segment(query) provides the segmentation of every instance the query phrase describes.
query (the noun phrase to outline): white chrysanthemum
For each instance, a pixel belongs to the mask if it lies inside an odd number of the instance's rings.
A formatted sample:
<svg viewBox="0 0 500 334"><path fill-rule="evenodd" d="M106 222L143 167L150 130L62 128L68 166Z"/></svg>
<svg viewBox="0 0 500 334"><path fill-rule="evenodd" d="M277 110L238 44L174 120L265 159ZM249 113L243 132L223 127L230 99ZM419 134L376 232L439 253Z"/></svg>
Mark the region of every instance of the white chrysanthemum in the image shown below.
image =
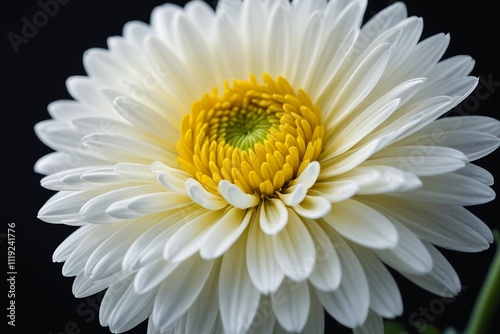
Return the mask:
<svg viewBox="0 0 500 334"><path fill-rule="evenodd" d="M386 266L392 267L420 287L445 297L458 293L461 283L452 267L433 245L459 251L474 252L486 249L494 238L486 225L463 207L492 201L492 174L471 163L498 148L500 128L498 121L483 116L438 118L462 101L476 86L477 78L468 76L475 62L466 55L440 61L449 43L449 35L438 34L421 41L422 19L408 16L402 2L390 6L361 27L367 0L221 1L215 13L206 3L195 1L182 8L168 4L154 9L150 25L139 22L126 23L123 37L108 38L109 50L89 50L83 58L88 77L70 77L66 86L75 101L56 101L48 106L52 119L37 124L36 132L42 141L56 151L37 161L36 171L45 175L41 185L57 192L41 209L38 217L47 222L81 226L56 249L53 260L64 263L63 275L76 276L72 292L79 298L107 289L100 311L100 322L114 332L123 332L149 318L148 333L270 333L274 331L324 333L324 309L338 322L357 331L381 332L383 318L394 318L403 312L399 290Z"/></svg>

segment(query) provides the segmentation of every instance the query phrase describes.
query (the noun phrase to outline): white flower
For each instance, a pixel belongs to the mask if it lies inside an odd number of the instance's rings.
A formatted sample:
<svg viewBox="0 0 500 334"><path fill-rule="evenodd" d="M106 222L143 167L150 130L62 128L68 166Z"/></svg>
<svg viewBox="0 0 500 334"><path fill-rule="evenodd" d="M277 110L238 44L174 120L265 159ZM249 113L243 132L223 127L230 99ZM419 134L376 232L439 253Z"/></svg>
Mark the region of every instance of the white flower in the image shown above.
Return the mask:
<svg viewBox="0 0 500 334"><path fill-rule="evenodd" d="M324 333L324 309L338 322L358 332L382 332L382 318L394 318L402 313L402 300L396 283L386 267L391 267L422 288L442 296L452 296L460 291L460 281L452 267L434 246L472 253L488 248L493 239L487 226L463 207L493 200L491 173L471 163L499 147L500 124L496 120L480 116L439 118L471 93L479 80L468 75L475 63L469 56L457 56L440 61L449 43L449 35L438 34L421 41L422 19L407 16L403 3L393 4L361 26L366 0L220 1L215 13L205 2L195 1L182 8L168 4L154 9L150 25L133 21L124 26L124 36L108 38L109 50L92 49L84 54L85 76L68 78L67 88L74 100L55 101L48 108L52 118L35 126L40 140L56 151L40 159L34 169L44 175L42 186L57 192L38 213L45 222L79 226L54 252L54 261L64 262L63 275L75 277L73 292L79 298L107 289L100 311L100 322L114 332L124 332L149 318L148 333L271 333L275 331Z"/></svg>

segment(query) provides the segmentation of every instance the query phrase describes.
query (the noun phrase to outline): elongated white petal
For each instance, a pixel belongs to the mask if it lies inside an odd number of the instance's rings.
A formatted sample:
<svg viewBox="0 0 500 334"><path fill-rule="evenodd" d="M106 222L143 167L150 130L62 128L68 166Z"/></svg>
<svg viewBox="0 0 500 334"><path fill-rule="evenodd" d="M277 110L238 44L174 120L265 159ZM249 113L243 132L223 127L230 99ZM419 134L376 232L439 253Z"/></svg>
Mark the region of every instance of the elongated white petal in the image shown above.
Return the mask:
<svg viewBox="0 0 500 334"><path fill-rule="evenodd" d="M272 305L277 319L283 328L290 332L301 332L305 325L307 320L310 308L309 291L308 283L305 281L299 282L295 282L288 279L285 279L275 293L271 294Z"/></svg>
<svg viewBox="0 0 500 334"><path fill-rule="evenodd" d="M142 294L149 291L154 288L157 288L179 265L179 263L168 261L160 260L149 264L145 266L138 271L136 276L134 280L134 289L138 294Z"/></svg>
<svg viewBox="0 0 500 334"><path fill-rule="evenodd" d="M203 260L196 255L187 260L182 262L161 286L156 296L151 316L155 324L164 331L176 323L180 316L184 314L194 302L200 293L212 270L213 261Z"/></svg>
<svg viewBox="0 0 500 334"><path fill-rule="evenodd" d="M379 333L382 334L384 333L384 329L383 320L381 316L375 312L370 310L368 314L367 318L364 323L360 326L353 329L353 333L356 334L375 334Z"/></svg>
<svg viewBox="0 0 500 334"><path fill-rule="evenodd" d="M185 333L200 333L209 328L214 328L218 313L218 286L220 262L215 262L210 274L205 284L196 301L188 311L186 315L186 326Z"/></svg>
<svg viewBox="0 0 500 334"><path fill-rule="evenodd" d="M363 164L363 166L375 166L380 165L393 167L420 176L426 176L442 174L455 171L464 167L467 161L467 157L461 152L457 150L438 146L403 146L399 147L392 147L379 151Z"/></svg>
<svg viewBox="0 0 500 334"><path fill-rule="evenodd" d="M457 174L450 173L445 175L422 177L421 179L423 183L422 187L411 191L394 193L391 195L411 200L438 204L467 206L481 204L491 201L495 198L495 192L489 187L480 182Z"/></svg>
<svg viewBox="0 0 500 334"><path fill-rule="evenodd" d="M323 182L319 182L314 185L312 189L308 193L311 195L322 196L329 201L333 203L340 202L349 198L353 196L359 189L359 183L352 181L344 181L340 180L340 181Z"/></svg>
<svg viewBox="0 0 500 334"><path fill-rule="evenodd" d="M226 252L223 258L220 273L218 294L221 319L224 327L224 332L233 333L244 333L250 326L259 306L260 293L253 284L248 273L245 262L246 242L243 238Z"/></svg>
<svg viewBox="0 0 500 334"><path fill-rule="evenodd" d="M225 180L219 182L218 188L220 193L225 200L230 204L237 208L242 209L246 209L257 206L260 201L259 197L255 195L246 194L236 185L232 184Z"/></svg>
<svg viewBox="0 0 500 334"><path fill-rule="evenodd" d="M350 199L336 204L330 212L324 218L328 225L334 229L343 236L359 244L367 247L380 249L397 246L398 241L398 235L397 230L387 218L378 212L367 206L355 200Z"/></svg>
<svg viewBox="0 0 500 334"><path fill-rule="evenodd" d="M316 259L313 270L309 277L309 281L313 284L315 288L325 291L334 291L339 286L342 275L342 270L339 259L334 246L324 231L316 221L309 220L305 220L306 226L315 243L316 251Z"/></svg>
<svg viewBox="0 0 500 334"><path fill-rule="evenodd" d="M423 274L429 272L432 268L433 265L432 258L420 239L411 231L402 225L392 220L393 225L396 229L399 237L398 243L395 247L388 249L374 250L383 262L401 272L419 274Z"/></svg>
<svg viewBox="0 0 500 334"><path fill-rule="evenodd" d="M253 284L258 290L264 294L268 294L274 292L280 285L284 277L284 272L278 263L273 250L271 237L264 233L259 226L256 214L254 217L250 224L247 243L246 256L246 261L248 269L248 273L251 279Z"/></svg>
<svg viewBox="0 0 500 334"><path fill-rule="evenodd" d="M227 206L227 202L220 196L215 195L209 192L196 180L191 178L185 182L185 189L188 196L195 202L200 205L209 210L218 210L223 208Z"/></svg>
<svg viewBox="0 0 500 334"><path fill-rule="evenodd" d="M285 206L282 201L278 199L271 198L262 202L260 210L259 220L260 226L263 232L269 235L275 235L281 231L286 225L288 221L288 212Z"/></svg>
<svg viewBox="0 0 500 334"><path fill-rule="evenodd" d="M418 275L407 273L403 273L404 276L421 287L433 293L443 297L452 297L459 293L462 287L461 286L460 280L456 272L451 265L445 258L436 248L429 244L424 244L432 258L433 264L432 270L424 275Z"/></svg>
<svg viewBox="0 0 500 334"><path fill-rule="evenodd" d="M396 282L388 270L376 256L368 250L356 245L351 245L351 247L356 254L365 272L368 281L370 297L370 308L380 315L386 318L394 318L401 315L403 311L403 302Z"/></svg>
<svg viewBox="0 0 500 334"><path fill-rule="evenodd" d="M166 260L177 262L182 261L199 251L207 237L210 227L216 222L222 218L224 213L220 210L218 211L209 211L189 221L177 230L166 243L164 247L163 255Z"/></svg>
<svg viewBox="0 0 500 334"><path fill-rule="evenodd" d="M308 165L297 178L292 181L291 184L301 184L307 189L311 188L315 183L319 175L320 171L320 164L316 161L314 161L308 164Z"/></svg>
<svg viewBox="0 0 500 334"><path fill-rule="evenodd" d="M411 203L401 200L392 201L386 198L381 198L367 203L376 208L392 219L397 221L404 225L408 228L420 238L439 246L450 249L466 252L474 252L487 249L493 240L491 230L478 218L463 208L454 206L446 207L415 202Z"/></svg>
<svg viewBox="0 0 500 334"><path fill-rule="evenodd" d="M297 205L304 200L305 197L307 193L307 189L303 184L299 183L297 184L292 186L288 188L283 192L278 193L279 198L283 201L283 203L287 205L288 206L293 206Z"/></svg>
<svg viewBox="0 0 500 334"><path fill-rule="evenodd" d="M326 215L330 211L332 207L331 202L321 196L312 196L306 195L303 201L297 205L293 206L293 210L298 214L303 217L313 219L317 219L322 217Z"/></svg>
<svg viewBox="0 0 500 334"><path fill-rule="evenodd" d="M272 302L269 296L261 295L259 306L255 316L250 327L246 333L249 334L270 334L275 333L276 318L272 309ZM217 331L214 333L218 333Z"/></svg>
<svg viewBox="0 0 500 334"><path fill-rule="evenodd" d="M158 180L163 186L172 191L186 195L185 184L190 178L189 174L181 170L174 168L169 167L161 162L157 161L151 165L151 171L157 175Z"/></svg>
<svg viewBox="0 0 500 334"><path fill-rule="evenodd" d="M335 231L329 230L328 234L335 247L341 263L343 277L338 288L335 291L327 292L316 289L316 293L326 311L331 315L339 322L345 326L352 328L361 325L365 320L367 316L369 308L369 290L366 276L360 263L356 256L343 239Z"/></svg>
<svg viewBox="0 0 500 334"><path fill-rule="evenodd" d="M286 276L295 281L301 281L306 279L312 271L314 266L316 254L312 238L299 217L292 210L288 209L289 220L287 225L279 234L272 238L272 246L274 254L278 263L284 272Z"/></svg>
<svg viewBox="0 0 500 334"><path fill-rule="evenodd" d="M213 259L218 257L225 253L242 234L247 227L254 213L252 209L247 211L236 208L231 208L225 215L216 222L213 225L207 233L205 242L200 249L200 254L203 259Z"/></svg>

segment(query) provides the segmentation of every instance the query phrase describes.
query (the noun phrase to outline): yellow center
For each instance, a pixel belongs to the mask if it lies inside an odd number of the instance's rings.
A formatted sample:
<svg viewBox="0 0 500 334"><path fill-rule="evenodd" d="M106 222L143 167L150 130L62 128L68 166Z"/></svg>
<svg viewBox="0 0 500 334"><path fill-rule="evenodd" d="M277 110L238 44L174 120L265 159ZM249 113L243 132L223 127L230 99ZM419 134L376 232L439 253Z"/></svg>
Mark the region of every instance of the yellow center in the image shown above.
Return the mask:
<svg viewBox="0 0 500 334"><path fill-rule="evenodd" d="M226 180L236 185L246 193L259 195L263 198L275 197L276 192L280 192L307 167L310 162L316 160L321 153L324 128L321 122L320 108L312 103L308 95L301 89L296 93L288 82L281 77L274 81L268 74L263 74L264 84L259 84L255 76L251 76L249 81L233 80L232 87L226 81L224 92L219 96L216 88L209 94L205 94L202 99L192 104L191 113L183 118L181 126L182 137L177 143L178 161L182 168L196 179L210 192L218 194L218 183L222 180Z"/></svg>

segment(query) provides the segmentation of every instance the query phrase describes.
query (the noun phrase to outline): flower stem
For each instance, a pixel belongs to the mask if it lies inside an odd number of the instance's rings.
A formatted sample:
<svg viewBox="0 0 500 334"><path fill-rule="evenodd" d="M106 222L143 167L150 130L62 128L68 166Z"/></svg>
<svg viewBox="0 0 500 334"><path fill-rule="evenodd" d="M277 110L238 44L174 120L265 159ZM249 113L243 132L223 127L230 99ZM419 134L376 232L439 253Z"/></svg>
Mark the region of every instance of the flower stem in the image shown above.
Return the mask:
<svg viewBox="0 0 500 334"><path fill-rule="evenodd" d="M486 333L492 316L495 312L499 300L498 296L500 295L500 231L494 229L493 233L496 241L496 252L491 264L477 300L474 306L471 317L464 333L467 334L482 333Z"/></svg>

